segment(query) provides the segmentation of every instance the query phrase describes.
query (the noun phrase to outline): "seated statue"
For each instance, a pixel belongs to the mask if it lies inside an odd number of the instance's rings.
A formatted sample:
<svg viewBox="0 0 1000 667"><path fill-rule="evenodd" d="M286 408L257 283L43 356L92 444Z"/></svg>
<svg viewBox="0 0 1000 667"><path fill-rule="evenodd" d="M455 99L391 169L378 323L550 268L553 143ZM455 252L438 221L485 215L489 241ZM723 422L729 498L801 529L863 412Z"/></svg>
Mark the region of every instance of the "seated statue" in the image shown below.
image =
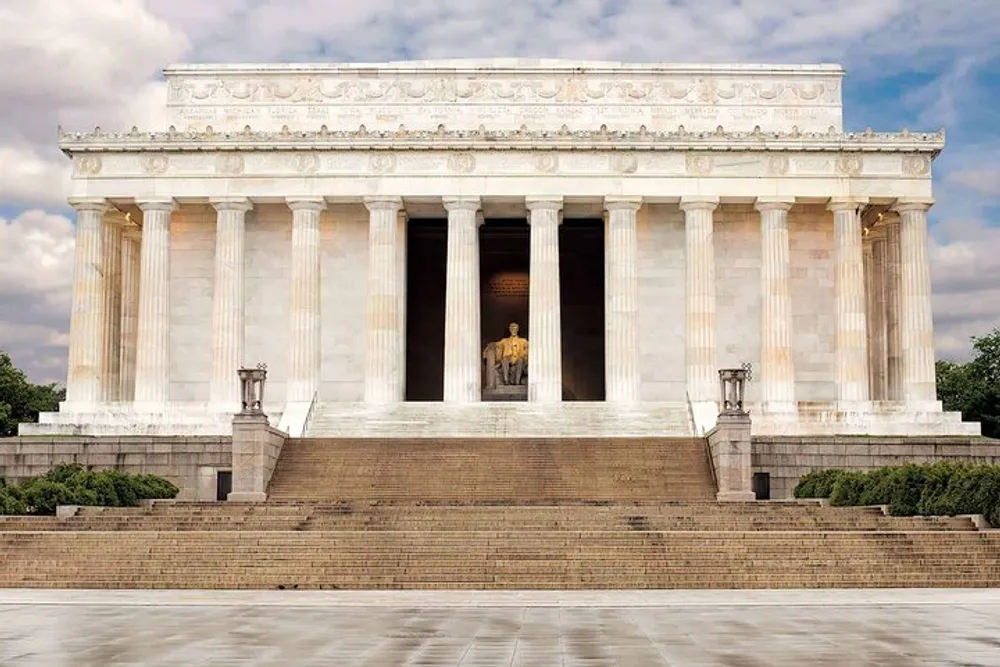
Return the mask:
<svg viewBox="0 0 1000 667"><path fill-rule="evenodd" d="M510 336L488 344L482 353L486 363L486 389L493 389L500 385L520 385L524 383L527 371L528 357L528 341L518 335L519 327L518 323L510 323L509 328Z"/></svg>

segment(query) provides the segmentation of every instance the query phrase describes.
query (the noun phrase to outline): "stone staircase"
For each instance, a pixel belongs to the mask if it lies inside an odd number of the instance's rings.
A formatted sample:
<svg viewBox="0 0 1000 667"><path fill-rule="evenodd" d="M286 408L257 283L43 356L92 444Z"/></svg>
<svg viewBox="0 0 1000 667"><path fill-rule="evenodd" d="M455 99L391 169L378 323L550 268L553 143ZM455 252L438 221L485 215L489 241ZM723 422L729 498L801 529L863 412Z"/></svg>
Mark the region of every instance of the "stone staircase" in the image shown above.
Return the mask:
<svg viewBox="0 0 1000 667"><path fill-rule="evenodd" d="M970 519L889 518L875 508L843 509L806 504L770 503L725 506L710 502L625 502L504 505L358 501L338 503L275 502L258 505L232 504L160 503L146 510L87 509L70 518L19 517L0 520L0 586L61 588L350 588L527 589L892 587L979 587L1000 585L1000 533L976 531Z"/></svg>
<svg viewBox="0 0 1000 667"><path fill-rule="evenodd" d="M695 438L531 439L319 439L290 439L282 451L265 504L158 502L144 509L82 508L69 517L0 517L0 587L268 589L544 589L946 587L1000 586L1000 531L980 531L969 518L907 518L886 516L879 508L831 508L812 501L717 504L704 440Z"/></svg>
<svg viewBox="0 0 1000 667"><path fill-rule="evenodd" d="M531 403L527 402L496 401L459 405L436 402L408 402L380 405L361 403L327 402L316 404L305 432L306 437L373 438L543 438L612 437L690 437L695 435L690 409L686 402L645 403L628 405L600 402Z"/></svg>
<svg viewBox="0 0 1000 667"><path fill-rule="evenodd" d="M310 439L287 440L267 490L272 500L384 500L487 501L527 502L573 500L711 500L716 496L705 441L697 438L642 438L434 439Z"/></svg>

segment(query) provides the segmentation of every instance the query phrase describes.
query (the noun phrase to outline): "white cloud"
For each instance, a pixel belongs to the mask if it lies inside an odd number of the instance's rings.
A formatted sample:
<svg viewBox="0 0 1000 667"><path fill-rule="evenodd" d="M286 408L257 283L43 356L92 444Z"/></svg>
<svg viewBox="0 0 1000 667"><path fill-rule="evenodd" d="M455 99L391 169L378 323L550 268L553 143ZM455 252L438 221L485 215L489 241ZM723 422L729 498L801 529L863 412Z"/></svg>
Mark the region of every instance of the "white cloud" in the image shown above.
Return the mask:
<svg viewBox="0 0 1000 667"><path fill-rule="evenodd" d="M65 381L69 318L72 300L73 247L73 230L70 220L63 216L49 214L39 210L29 210L13 219L0 218L0 246L3 250L3 259L0 264L0 346L11 354L14 361L35 381Z"/></svg>
<svg viewBox="0 0 1000 667"><path fill-rule="evenodd" d="M945 183L978 192L983 195L991 195L1000 196L1000 165L996 166L979 167L955 170L947 174Z"/></svg>

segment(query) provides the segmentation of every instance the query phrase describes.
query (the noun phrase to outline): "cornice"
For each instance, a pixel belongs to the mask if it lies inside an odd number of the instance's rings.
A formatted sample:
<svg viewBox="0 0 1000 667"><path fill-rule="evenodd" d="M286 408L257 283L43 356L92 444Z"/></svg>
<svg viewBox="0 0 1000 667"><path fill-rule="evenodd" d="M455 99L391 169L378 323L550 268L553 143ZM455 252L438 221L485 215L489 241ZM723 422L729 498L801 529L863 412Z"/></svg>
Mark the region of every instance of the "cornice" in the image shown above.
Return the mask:
<svg viewBox="0 0 1000 667"><path fill-rule="evenodd" d="M518 130L449 130L442 126L432 131L401 128L394 131L369 130L363 125L352 131L331 131L324 126L316 131L291 131L286 127L277 132L257 131L248 126L241 132L216 132L209 126L203 131L179 131L172 127L166 132L140 132L136 127L125 133L108 133L98 128L88 133L69 133L59 130L59 146L65 154L116 152L282 151L459 150L527 150L744 151L856 152L929 153L935 156L943 149L945 141L944 129L934 133L877 133L869 130L859 133L838 132L832 128L827 132L764 132L758 129L747 132L732 132L720 127L715 132L687 132L682 125L672 132L649 132L644 125L633 131L608 130L605 125L596 130L570 130L565 126L558 131Z"/></svg>

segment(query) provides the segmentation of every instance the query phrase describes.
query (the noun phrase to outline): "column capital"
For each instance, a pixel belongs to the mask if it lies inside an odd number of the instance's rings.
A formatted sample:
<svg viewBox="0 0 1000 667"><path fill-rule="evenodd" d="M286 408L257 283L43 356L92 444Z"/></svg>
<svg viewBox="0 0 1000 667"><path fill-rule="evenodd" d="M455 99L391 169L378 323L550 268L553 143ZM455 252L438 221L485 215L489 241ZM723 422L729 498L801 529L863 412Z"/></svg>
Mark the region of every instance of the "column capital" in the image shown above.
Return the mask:
<svg viewBox="0 0 1000 667"><path fill-rule="evenodd" d="M827 210L834 212L845 211L856 211L861 207L869 203L868 197L835 197L830 199L827 205Z"/></svg>
<svg viewBox="0 0 1000 667"><path fill-rule="evenodd" d="M87 197L78 197L68 199L68 204L78 212L89 211L103 213L107 212L111 207L110 203L105 198Z"/></svg>
<svg viewBox="0 0 1000 667"><path fill-rule="evenodd" d="M391 211L395 212L403 209L403 201L401 197L395 196L366 196L363 201L366 208L370 211Z"/></svg>
<svg viewBox="0 0 1000 667"><path fill-rule="evenodd" d="M538 197L525 197L526 208L530 211L537 210L554 210L558 211L562 209L564 200L563 196L540 196Z"/></svg>
<svg viewBox="0 0 1000 667"><path fill-rule="evenodd" d="M481 208L481 199L477 196L451 196L442 198L443 207L448 211L461 210L479 211Z"/></svg>
<svg viewBox="0 0 1000 667"><path fill-rule="evenodd" d="M604 200L604 208L608 211L622 210L637 211L641 206L642 202L642 198L637 196L606 196Z"/></svg>
<svg viewBox="0 0 1000 667"><path fill-rule="evenodd" d="M718 206L721 199L717 196L685 196L680 199L679 207L683 212L701 210L714 211Z"/></svg>
<svg viewBox="0 0 1000 667"><path fill-rule="evenodd" d="M789 211L795 203L794 197L758 197L755 202L754 206L757 210L762 212L767 211Z"/></svg>
<svg viewBox="0 0 1000 667"><path fill-rule="evenodd" d="M150 198L148 199L136 199L135 204L145 213L154 211L173 212L177 207L177 202L172 198Z"/></svg>
<svg viewBox="0 0 1000 667"><path fill-rule="evenodd" d="M210 204L214 207L217 212L228 211L232 211L247 212L253 209L253 204L249 198L241 197L225 197L223 198L216 198L210 199Z"/></svg>
<svg viewBox="0 0 1000 667"><path fill-rule="evenodd" d="M934 198L901 198L896 201L890 209L899 213L914 211L928 211L935 202Z"/></svg>
<svg viewBox="0 0 1000 667"><path fill-rule="evenodd" d="M324 198L320 197L286 197L285 202L289 209L293 211L300 210L321 212L326 209L327 204Z"/></svg>

